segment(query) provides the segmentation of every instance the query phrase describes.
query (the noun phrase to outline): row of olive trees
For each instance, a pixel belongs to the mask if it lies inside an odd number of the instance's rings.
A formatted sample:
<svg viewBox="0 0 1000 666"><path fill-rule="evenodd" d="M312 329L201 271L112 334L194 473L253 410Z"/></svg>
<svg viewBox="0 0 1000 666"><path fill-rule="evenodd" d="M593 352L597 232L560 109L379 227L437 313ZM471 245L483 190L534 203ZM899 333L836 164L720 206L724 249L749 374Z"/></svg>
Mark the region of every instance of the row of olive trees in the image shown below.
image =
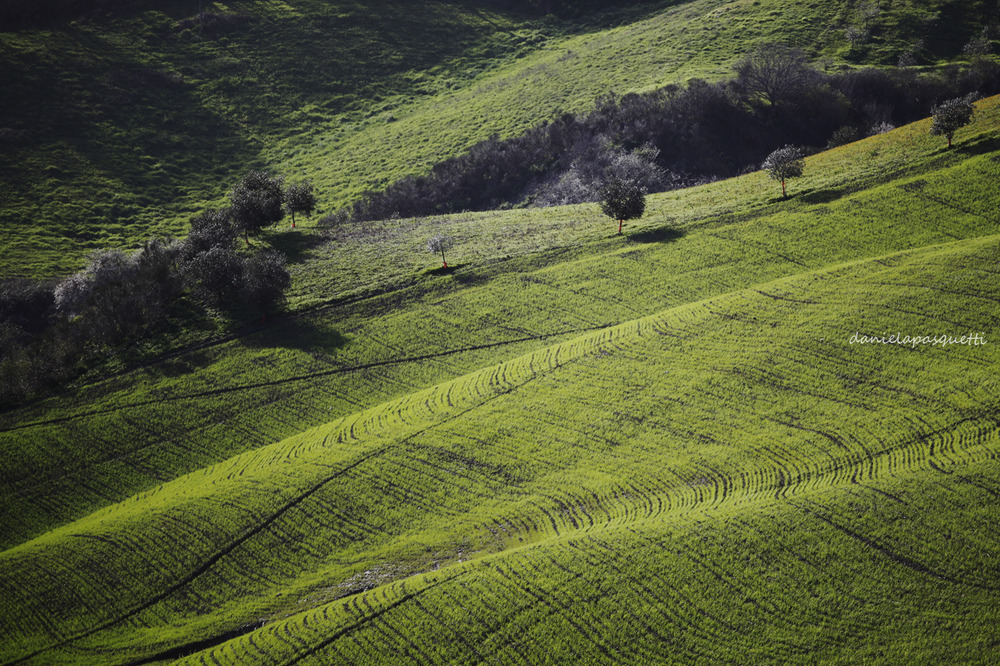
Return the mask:
<svg viewBox="0 0 1000 666"><path fill-rule="evenodd" d="M600 208L605 215L618 222L618 234L622 235L623 221L641 218L645 210L647 189L636 178L622 177L611 177L598 189ZM971 122L974 115L973 103L978 95L971 94L963 97L948 100L934 107L931 134L946 136L951 148L954 133ZM768 176L781 184L783 198L787 198L786 181L803 175L805 167L805 150L800 147L788 145L771 152L760 167ZM776 81L762 82L760 87L774 90L780 87Z"/></svg>
<svg viewBox="0 0 1000 666"><path fill-rule="evenodd" d="M932 126L930 133L934 135L942 135L947 138L949 149L953 144L953 137L956 131L971 123L974 116L974 103L978 96L974 94L948 100L932 108ZM786 146L771 153L762 164L762 168L771 178L780 182L782 189L782 196L787 198L786 180L799 177L804 173L805 153L802 148L794 146Z"/></svg>
<svg viewBox="0 0 1000 666"><path fill-rule="evenodd" d="M227 208L207 211L193 218L189 235L182 241L154 238L132 253L119 250L101 250L91 255L84 269L54 284L23 280L0 282L0 403L9 403L66 383L81 372L111 356L142 357L145 341L161 333L172 323L184 326L211 311L231 319L249 315L264 317L281 307L291 281L284 255L276 250L250 246L249 237L281 219L285 213L310 215L317 205L313 186L307 182L285 186L282 178L251 170L231 189ZM241 248L240 236L248 242Z"/></svg>

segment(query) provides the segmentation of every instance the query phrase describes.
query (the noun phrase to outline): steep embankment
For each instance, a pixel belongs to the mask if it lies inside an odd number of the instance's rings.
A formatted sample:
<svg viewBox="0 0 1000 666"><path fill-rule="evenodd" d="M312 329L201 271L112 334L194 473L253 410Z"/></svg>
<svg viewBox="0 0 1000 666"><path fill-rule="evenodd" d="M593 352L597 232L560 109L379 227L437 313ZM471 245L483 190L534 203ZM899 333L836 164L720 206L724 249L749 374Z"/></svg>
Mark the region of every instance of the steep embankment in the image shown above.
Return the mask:
<svg viewBox="0 0 1000 666"><path fill-rule="evenodd" d="M379 226L339 244L309 249L297 276L300 287L321 290L336 262L354 253L357 271L380 252L384 263L357 292L395 283L397 290L337 306L107 382L4 416L4 515L11 541L1 556L3 661L128 663L186 655L199 662L508 662L773 661L973 662L989 652L997 616L997 420L998 228L998 99L990 99L951 151L921 123L811 158L787 201L760 174L652 198L649 216L623 240L592 207L477 216L476 235L463 217ZM446 230L459 236L454 273L412 275L426 235ZM856 345L856 334L985 335L986 345ZM505 241L507 259L480 262ZM511 227L537 226L510 240Z"/></svg>

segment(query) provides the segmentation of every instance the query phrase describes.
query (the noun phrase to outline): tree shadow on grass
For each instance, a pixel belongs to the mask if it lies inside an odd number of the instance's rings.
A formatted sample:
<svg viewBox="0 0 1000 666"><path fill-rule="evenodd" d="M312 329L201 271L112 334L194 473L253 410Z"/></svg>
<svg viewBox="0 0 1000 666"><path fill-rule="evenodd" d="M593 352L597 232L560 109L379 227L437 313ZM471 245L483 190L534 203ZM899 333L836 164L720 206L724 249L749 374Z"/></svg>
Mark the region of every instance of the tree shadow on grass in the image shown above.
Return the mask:
<svg viewBox="0 0 1000 666"><path fill-rule="evenodd" d="M838 189L826 189L809 191L796 195L792 195L788 198L797 200L807 204L826 204L831 203L845 196L848 192L846 188Z"/></svg>
<svg viewBox="0 0 1000 666"><path fill-rule="evenodd" d="M310 318L298 317L283 319L271 318L256 331L251 332L241 337L242 344L249 348L275 348L298 349L315 353L330 353L344 346L350 341L343 333L329 326L314 321Z"/></svg>
<svg viewBox="0 0 1000 666"><path fill-rule="evenodd" d="M421 274L429 276L452 275L457 271L468 266L468 264L453 264L446 266L441 266L423 271Z"/></svg>
<svg viewBox="0 0 1000 666"><path fill-rule="evenodd" d="M266 238L268 243L275 249L285 254L288 263L293 264L301 263L307 259L310 251L326 243L327 239L320 234L305 230L297 231L286 230L280 233L271 233Z"/></svg>
<svg viewBox="0 0 1000 666"><path fill-rule="evenodd" d="M982 137L962 143L954 145L954 150L965 155L979 155L993 152L1000 151L1000 137Z"/></svg>
<svg viewBox="0 0 1000 666"><path fill-rule="evenodd" d="M667 243L677 241L685 235L685 231L672 227L667 226L658 228L641 231L636 233L628 234L626 239L630 242L641 243Z"/></svg>

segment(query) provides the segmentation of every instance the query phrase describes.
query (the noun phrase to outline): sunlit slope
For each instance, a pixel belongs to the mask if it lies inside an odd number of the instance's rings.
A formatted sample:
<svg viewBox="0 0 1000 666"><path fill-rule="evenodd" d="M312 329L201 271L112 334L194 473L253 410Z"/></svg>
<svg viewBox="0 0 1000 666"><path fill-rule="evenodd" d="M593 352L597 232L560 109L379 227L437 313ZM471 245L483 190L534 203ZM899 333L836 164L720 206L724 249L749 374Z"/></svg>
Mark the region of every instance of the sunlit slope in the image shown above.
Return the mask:
<svg viewBox="0 0 1000 666"><path fill-rule="evenodd" d="M388 224L374 232L316 248L298 268L296 279L303 299L340 295L331 287L354 275L351 288L390 290L384 295L330 307L223 344L187 352L136 372L1 416L0 503L0 539L8 547L172 478L329 421L468 373L580 333L831 264L996 233L1000 205L996 99L982 103L975 126L962 131L958 150L945 151L942 138L928 136L926 122L810 158L803 181L793 181L790 201L778 201L780 188L760 174L651 198L649 215L629 239L613 237L614 226L592 206ZM417 272L436 260L422 249L427 235L441 232L456 235L455 274L439 276Z"/></svg>
<svg viewBox="0 0 1000 666"><path fill-rule="evenodd" d="M865 658L974 661L991 639L999 611L996 493L1000 489L997 348L1000 237L993 235L847 263L767 282L593 332L358 413L165 484L0 554L5 661L125 663L184 648L214 651L207 662L474 661L481 659L594 662L760 658L807 663L855 651ZM848 341L856 332L922 335L986 333L986 346L858 346Z"/></svg>

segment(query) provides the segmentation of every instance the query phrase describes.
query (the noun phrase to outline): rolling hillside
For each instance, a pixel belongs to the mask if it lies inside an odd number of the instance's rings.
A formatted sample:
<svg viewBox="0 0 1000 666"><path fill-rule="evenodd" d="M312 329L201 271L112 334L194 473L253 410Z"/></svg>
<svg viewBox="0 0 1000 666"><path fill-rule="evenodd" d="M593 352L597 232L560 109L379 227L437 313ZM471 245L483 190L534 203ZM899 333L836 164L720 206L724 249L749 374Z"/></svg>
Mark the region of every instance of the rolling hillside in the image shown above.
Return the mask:
<svg viewBox="0 0 1000 666"><path fill-rule="evenodd" d="M298 249L293 302L298 314L246 335L175 353L141 369L0 415L1 553L0 661L4 663L592 663L986 663L997 647L999 542L997 538L998 362L1000 224L1000 99L990 98L948 151L926 121L811 157L786 201L762 173L651 197L647 216L621 239L594 205L375 223L326 240L310 230L283 231L274 241ZM851 344L853 335L982 335L986 344L920 345ZM451 272L439 271L423 244L434 232L455 235Z"/></svg>
<svg viewBox="0 0 1000 666"><path fill-rule="evenodd" d="M697 77L720 78L739 56L760 43L791 42L829 63L891 64L920 42L919 65L930 68L962 57L962 46L998 13L994 2L893 2L873 20L870 40L857 49L848 45L843 31L860 20L856 3L789 0L702 0L635 3L613 12L595 12L570 21L501 12L473 2L324 2L308 0L205 3L206 21L199 20L197 1L164 4L150 1L65 24L0 27L0 84L7 93L0 105L0 233L0 276L55 277L80 268L90 250L134 246L151 235L184 235L191 214L218 203L249 165L279 170L293 179L312 178L321 189L323 209L330 211L354 200L363 190L417 173L493 134L510 137L561 112L586 112L600 94L646 89Z"/></svg>

